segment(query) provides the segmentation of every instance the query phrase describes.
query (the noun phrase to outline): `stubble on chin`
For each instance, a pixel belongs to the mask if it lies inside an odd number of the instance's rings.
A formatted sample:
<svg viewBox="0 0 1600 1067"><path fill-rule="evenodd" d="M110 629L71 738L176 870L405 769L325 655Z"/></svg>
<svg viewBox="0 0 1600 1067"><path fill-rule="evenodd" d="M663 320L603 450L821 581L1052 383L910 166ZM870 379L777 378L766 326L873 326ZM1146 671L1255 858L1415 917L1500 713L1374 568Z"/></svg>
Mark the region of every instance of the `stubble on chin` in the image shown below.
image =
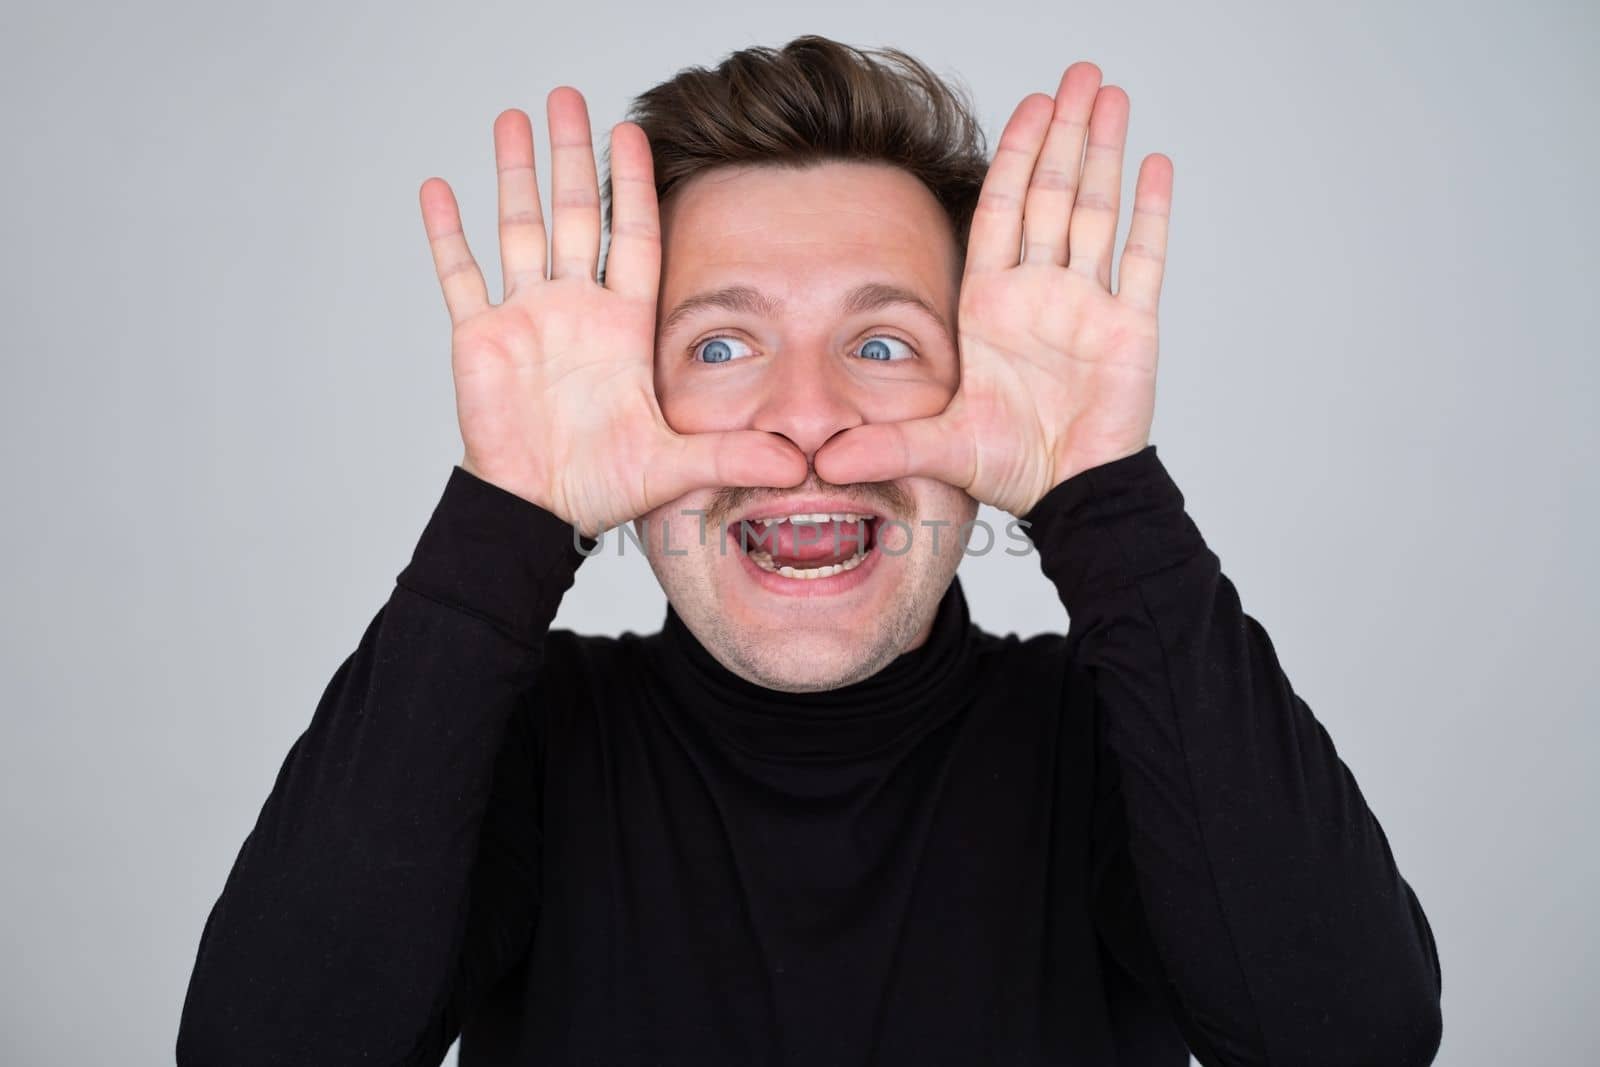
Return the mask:
<svg viewBox="0 0 1600 1067"><path fill-rule="evenodd" d="M722 619L710 620L715 634L701 641L721 663L740 677L767 688L787 692L807 692L837 689L871 677L901 655L925 626L910 604L896 599L874 625L867 628L865 639L856 637L854 628L843 628L834 635L820 640L811 635L774 634L764 627L755 630L728 628Z"/></svg>
<svg viewBox="0 0 1600 1067"><path fill-rule="evenodd" d="M928 628L955 570L928 559L880 560L880 565L897 563L893 587L872 605L847 608L843 604L832 610L858 613L819 633L816 622L788 632L777 620L742 625L725 610L725 593L713 583L684 583L682 594L697 601L688 611L674 603L676 611L700 641L723 666L748 681L781 692L809 692L836 689L872 677L917 644ZM881 581L892 576L882 569L870 580Z"/></svg>

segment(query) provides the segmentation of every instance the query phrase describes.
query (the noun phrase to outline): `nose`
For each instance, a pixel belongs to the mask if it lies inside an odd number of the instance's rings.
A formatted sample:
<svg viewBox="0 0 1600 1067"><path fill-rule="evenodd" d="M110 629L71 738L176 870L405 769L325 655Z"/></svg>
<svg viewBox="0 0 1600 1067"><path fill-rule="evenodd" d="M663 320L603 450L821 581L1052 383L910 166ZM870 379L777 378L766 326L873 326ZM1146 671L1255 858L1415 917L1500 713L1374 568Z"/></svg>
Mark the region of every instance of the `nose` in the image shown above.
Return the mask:
<svg viewBox="0 0 1600 1067"><path fill-rule="evenodd" d="M780 434L789 439L810 459L823 443L840 431L862 424L866 420L857 401L852 395L847 373L824 355L799 354L791 351L778 358L774 372L766 376L765 390L752 422L752 428Z"/></svg>

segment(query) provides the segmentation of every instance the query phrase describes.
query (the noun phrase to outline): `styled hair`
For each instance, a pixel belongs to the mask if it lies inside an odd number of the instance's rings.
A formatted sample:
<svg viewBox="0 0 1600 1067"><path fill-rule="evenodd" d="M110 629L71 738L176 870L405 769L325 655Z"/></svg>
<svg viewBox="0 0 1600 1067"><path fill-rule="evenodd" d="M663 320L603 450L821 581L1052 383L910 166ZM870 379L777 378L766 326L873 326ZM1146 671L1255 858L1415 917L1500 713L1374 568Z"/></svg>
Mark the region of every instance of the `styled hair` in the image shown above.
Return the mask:
<svg viewBox="0 0 1600 1067"><path fill-rule="evenodd" d="M723 165L758 164L800 168L828 161L857 161L890 164L913 174L928 188L948 216L959 254L964 258L970 224L988 164L984 135L964 86L946 81L917 59L895 48L860 49L817 35L803 35L778 48L756 46L731 53L714 68L691 67L635 97L626 117L641 126L651 146L657 197L661 200L694 175ZM609 233L612 222L609 144L605 164L604 226Z"/></svg>

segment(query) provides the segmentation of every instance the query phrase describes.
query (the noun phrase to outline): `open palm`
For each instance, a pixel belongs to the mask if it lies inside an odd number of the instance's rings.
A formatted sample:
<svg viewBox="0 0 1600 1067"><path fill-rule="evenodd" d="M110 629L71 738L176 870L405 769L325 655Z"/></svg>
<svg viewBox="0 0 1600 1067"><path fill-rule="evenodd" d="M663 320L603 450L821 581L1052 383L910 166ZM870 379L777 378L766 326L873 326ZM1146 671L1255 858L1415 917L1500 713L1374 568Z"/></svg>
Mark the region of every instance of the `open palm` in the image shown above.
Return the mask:
<svg viewBox="0 0 1600 1067"><path fill-rule="evenodd" d="M637 123L618 123L611 140L614 221L605 282L596 279L601 227L597 174L585 102L577 90L562 86L548 98L553 174L552 223L548 242L535 171L531 129L527 114L513 108L499 115L494 127L499 196L499 230L505 297L491 305L483 277L466 244L455 199L446 182L429 178L420 191L423 217L452 324L452 360L458 415L465 451L462 468L557 514L590 535L639 516L696 488L714 486L789 486L804 480L808 464L798 449L777 435L752 431L679 435L667 425L655 397L652 374L660 254L659 215L648 140Z"/></svg>
<svg viewBox="0 0 1600 1067"><path fill-rule="evenodd" d="M888 480L913 474L936 477L1012 514L1023 515L1051 488L1081 471L1134 453L1146 446L1153 417L1158 346L1157 318L1172 182L1171 161L1158 153L1144 158L1138 177L1133 215L1121 262L1117 293L1111 290L1111 262L1118 220L1122 161L1128 116L1127 94L1113 87L1099 88L1100 72L1093 64L1079 62L1065 72L1056 98L1034 93L1020 103L1004 130L975 210L958 309L961 386L944 412L926 419L860 426L835 437L815 457L818 473L830 481Z"/></svg>

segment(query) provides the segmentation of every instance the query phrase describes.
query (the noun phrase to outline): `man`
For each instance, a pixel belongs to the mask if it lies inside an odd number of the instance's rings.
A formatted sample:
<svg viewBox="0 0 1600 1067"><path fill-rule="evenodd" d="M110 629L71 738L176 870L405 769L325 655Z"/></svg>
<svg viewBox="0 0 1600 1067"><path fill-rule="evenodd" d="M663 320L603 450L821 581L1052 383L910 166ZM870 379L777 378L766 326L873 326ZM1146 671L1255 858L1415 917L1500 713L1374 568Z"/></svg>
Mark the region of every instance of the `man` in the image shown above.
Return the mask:
<svg viewBox="0 0 1600 1067"><path fill-rule="evenodd" d="M1429 925L1358 788L1203 540L1150 442L1171 161L1143 160L1114 292L1111 273L1129 102L1087 62L1068 67L1054 96L1028 95L1005 125L992 165L961 99L911 57L808 37L684 73L643 95L610 137L611 245L597 281L603 218L585 101L567 86L549 94L553 208L542 215L528 117L511 109L495 122L504 300L492 305L445 183L423 183L422 213L453 326L453 366L464 455L398 584L293 747L204 930L177 1043L182 1063L437 1063L459 1032L463 1064L1185 1064L1427 1064L1438 1049L1440 965ZM997 638L971 625L955 574L979 501L1016 515L1071 617L1066 636ZM671 604L661 633L605 639L549 630L559 602L595 538L630 521Z"/></svg>

